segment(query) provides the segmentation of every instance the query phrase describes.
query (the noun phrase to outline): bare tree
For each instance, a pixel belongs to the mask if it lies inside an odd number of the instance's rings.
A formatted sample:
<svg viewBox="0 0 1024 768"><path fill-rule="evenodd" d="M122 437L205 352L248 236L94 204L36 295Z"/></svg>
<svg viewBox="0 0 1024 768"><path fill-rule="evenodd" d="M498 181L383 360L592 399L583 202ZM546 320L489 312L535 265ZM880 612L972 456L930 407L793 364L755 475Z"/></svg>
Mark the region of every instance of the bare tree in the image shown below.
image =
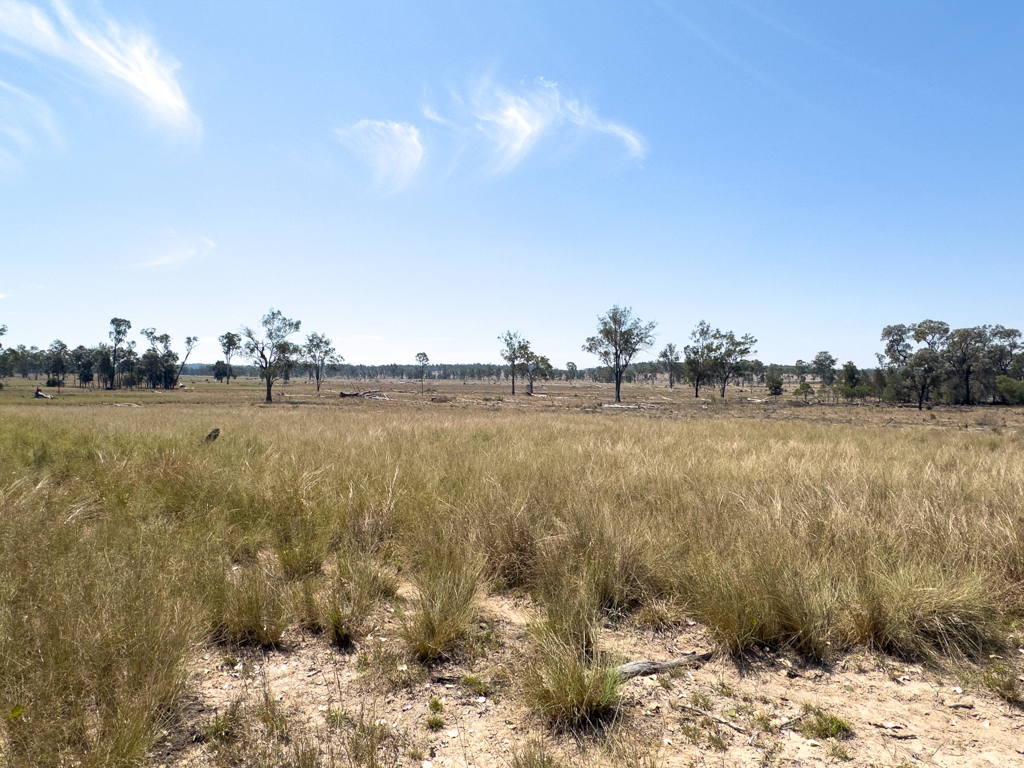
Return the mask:
<svg viewBox="0 0 1024 768"><path fill-rule="evenodd" d="M615 305L604 315L599 317L598 330L597 335L587 338L582 350L595 355L607 366L612 369L614 375L616 403L621 401L620 392L623 373L637 353L651 347L654 342L655 321L645 324L638 318L633 317L631 308L623 308Z"/></svg>
<svg viewBox="0 0 1024 768"><path fill-rule="evenodd" d="M299 347L288 340L288 336L299 331L302 322L284 317L280 311L272 309L261 319L262 337L249 327L242 327L241 332L244 353L259 370L266 383L266 403L272 403L272 383L281 375L283 366L296 352Z"/></svg>

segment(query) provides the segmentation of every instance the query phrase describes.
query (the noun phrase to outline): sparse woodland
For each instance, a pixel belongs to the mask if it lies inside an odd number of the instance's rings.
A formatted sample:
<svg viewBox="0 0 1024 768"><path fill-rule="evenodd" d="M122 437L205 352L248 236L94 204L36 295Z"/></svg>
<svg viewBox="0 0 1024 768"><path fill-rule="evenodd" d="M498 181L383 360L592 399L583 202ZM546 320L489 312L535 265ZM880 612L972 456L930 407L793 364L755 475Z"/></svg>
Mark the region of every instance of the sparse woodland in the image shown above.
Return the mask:
<svg viewBox="0 0 1024 768"><path fill-rule="evenodd" d="M970 709L1006 765L1015 759L1024 669L1024 415L1019 408L961 407L955 363L932 379L924 411L887 405L891 397L845 396L809 408L802 395L751 397L741 376L721 395L624 377L620 405L612 383L550 380L531 397L511 397L504 382L477 383L412 377L381 401L338 398L331 381L293 382L279 400L265 404L265 380L213 381L183 374L184 391L72 388L51 401L32 398L37 381L14 375L0 396L0 753L8 765L289 765L686 765L715 754L739 764L858 760L857 764L897 765L885 752L912 727L920 745L947 745ZM916 328L888 329L886 388L910 385L926 360L951 360L959 331L914 342ZM1014 335L988 328L970 376L971 400L1000 400L999 375L1012 379L1021 362ZM823 355L834 380L807 364L763 373L795 389L801 376L821 387L861 387L856 368L836 371ZM623 672L624 662L674 660L639 679ZM971 730L957 749L968 765ZM935 690L923 715L915 701Z"/></svg>

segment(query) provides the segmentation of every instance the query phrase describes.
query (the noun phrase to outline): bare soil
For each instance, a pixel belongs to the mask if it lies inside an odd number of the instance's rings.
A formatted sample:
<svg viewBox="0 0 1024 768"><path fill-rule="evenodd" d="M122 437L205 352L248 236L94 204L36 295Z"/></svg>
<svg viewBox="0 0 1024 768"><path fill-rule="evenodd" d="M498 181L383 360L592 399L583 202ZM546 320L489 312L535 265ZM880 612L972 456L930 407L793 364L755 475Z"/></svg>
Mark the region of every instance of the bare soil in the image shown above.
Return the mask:
<svg viewBox="0 0 1024 768"><path fill-rule="evenodd" d="M1024 766L1024 709L1006 703L984 687L955 674L899 662L864 649L822 666L768 648L749 659L718 658L702 665L629 681L623 686L621 707L613 720L580 733L555 732L523 706L516 682L528 651L527 624L539 616L529 600L490 595L481 602L480 631L495 638L484 652L422 671L403 659L397 614L382 613L372 635L347 652L331 647L323 638L290 630L279 649L246 653L211 646L192 668L195 698L182 728L170 735L153 764L182 767L218 765L215 744L204 740L202 729L236 702L255 708L268 692L280 706L292 735L325 742L333 738L330 725L340 711L357 720L361 711L388 728L400 746L399 766L509 766L514 750L539 737L546 740L560 760L571 765L756 766L812 766L845 763L860 766ZM626 621L603 632L603 645L621 658L664 660L715 647L699 623L683 618L677 626L654 631ZM809 736L799 730L807 703L839 716L852 726L853 736L840 740ZM427 727L432 697L442 700L444 725L436 731ZM472 673L491 688L484 696L461 682Z"/></svg>

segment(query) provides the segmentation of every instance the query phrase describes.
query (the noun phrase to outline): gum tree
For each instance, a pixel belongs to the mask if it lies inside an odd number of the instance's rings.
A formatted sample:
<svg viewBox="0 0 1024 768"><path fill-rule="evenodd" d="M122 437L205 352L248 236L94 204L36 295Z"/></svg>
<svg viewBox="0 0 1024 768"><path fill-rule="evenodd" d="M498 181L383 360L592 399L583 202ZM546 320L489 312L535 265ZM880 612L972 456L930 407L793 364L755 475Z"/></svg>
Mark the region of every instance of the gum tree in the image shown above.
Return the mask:
<svg viewBox="0 0 1024 768"><path fill-rule="evenodd" d="M612 370L615 383L615 401L621 402L620 394L622 375L636 354L654 345L656 322L645 323L633 316L631 308L614 305L605 315L599 317L597 335L588 338L583 346L583 351L596 355L604 365Z"/></svg>
<svg viewBox="0 0 1024 768"><path fill-rule="evenodd" d="M326 376L328 369L344 361L343 357L338 355L331 339L321 334L313 333L308 336L305 344L302 348L303 355L306 363L314 377L317 392L320 391L322 382Z"/></svg>
<svg viewBox="0 0 1024 768"><path fill-rule="evenodd" d="M288 336L299 331L302 322L284 317L282 312L272 308L261 320L262 334L249 327L242 327L241 334L243 345L243 352L258 369L266 384L266 403L272 403L272 387L275 380L282 374L284 366L296 352L299 347L288 340Z"/></svg>
<svg viewBox="0 0 1024 768"><path fill-rule="evenodd" d="M528 341L522 338L519 332L507 331L498 338L504 345L500 352L502 359L509 365L512 385L512 395L515 396L515 382L517 370L526 360L530 352L530 346Z"/></svg>
<svg viewBox="0 0 1024 768"><path fill-rule="evenodd" d="M239 335L232 332L227 332L218 338L222 351L225 357L225 366L226 370L225 379L225 383L229 385L232 374L231 363L231 358L241 350L242 339Z"/></svg>

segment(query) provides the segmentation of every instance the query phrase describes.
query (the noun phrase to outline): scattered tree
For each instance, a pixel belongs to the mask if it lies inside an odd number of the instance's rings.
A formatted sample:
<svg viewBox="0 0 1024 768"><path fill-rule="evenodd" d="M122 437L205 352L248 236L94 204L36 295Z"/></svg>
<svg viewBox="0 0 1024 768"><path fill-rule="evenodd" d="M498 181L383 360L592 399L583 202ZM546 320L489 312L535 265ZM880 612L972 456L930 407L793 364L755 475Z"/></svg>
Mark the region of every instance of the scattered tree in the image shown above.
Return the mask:
<svg viewBox="0 0 1024 768"><path fill-rule="evenodd" d="M524 361L524 372L528 382L528 390L531 395L533 394L534 382L538 380L549 380L554 370L552 365L546 356L538 355L531 350L529 350Z"/></svg>
<svg viewBox="0 0 1024 768"><path fill-rule="evenodd" d="M758 342L750 333L738 338L730 331L723 333L716 330L715 334L719 344L719 351L713 362L712 371L712 376L719 386L721 397L725 398L727 385L733 376L742 369L747 356L753 352L753 345Z"/></svg>
<svg viewBox="0 0 1024 768"><path fill-rule="evenodd" d="M674 343L668 343L658 355L658 359L664 367L669 377L669 386L670 390L674 388L675 381L679 379L681 371L680 361L681 357Z"/></svg>
<svg viewBox="0 0 1024 768"><path fill-rule="evenodd" d="M515 396L515 384L517 369L521 374L524 370L522 366L530 352L530 346L528 341L522 338L519 332L507 331L497 339L504 344L500 352L501 357L509 366L511 377L512 395Z"/></svg>
<svg viewBox="0 0 1024 768"><path fill-rule="evenodd" d="M424 351L416 354L416 361L419 368L421 384L421 395L424 390L424 381L426 368L429 363L429 357Z"/></svg>
<svg viewBox="0 0 1024 768"><path fill-rule="evenodd" d="M229 370L227 365L223 360L219 360L214 364L212 374L214 378L218 383L225 379L228 375Z"/></svg>
<svg viewBox="0 0 1024 768"><path fill-rule="evenodd" d="M110 319L111 330L108 335L112 343L110 352L111 356L111 360L114 376L111 380L111 389L116 387L118 367L118 352L120 348L126 341L128 332L132 327L130 321L120 318L115 318Z"/></svg>
<svg viewBox="0 0 1024 768"><path fill-rule="evenodd" d="M824 384L831 386L835 379L835 365L838 360L826 351L822 351L817 354L810 363L810 369L818 378Z"/></svg>
<svg viewBox="0 0 1024 768"><path fill-rule="evenodd" d="M715 362L721 350L721 343L717 332L712 329L708 323L702 320L690 335L691 344L684 347L684 369L686 377L695 389L695 397L699 397L700 386L707 384L712 378L714 370Z"/></svg>
<svg viewBox="0 0 1024 768"><path fill-rule="evenodd" d="M241 336L232 332L228 332L219 337L221 348L225 358L226 373L224 378L227 385L232 377L231 358L241 350L242 340Z"/></svg>
<svg viewBox="0 0 1024 768"><path fill-rule="evenodd" d="M624 308L614 305L605 315L599 317L597 335L587 338L582 350L597 356L614 374L616 402L621 402L620 392L623 373L637 353L653 346L656 326L655 321L645 324L638 318L633 317L631 308Z"/></svg>
<svg viewBox="0 0 1024 768"><path fill-rule="evenodd" d="M344 358L338 355L331 339L321 334L314 333L307 336L306 344L302 348L306 364L315 380L316 390L320 391L322 381L326 376L328 369L344 361Z"/></svg>
<svg viewBox="0 0 1024 768"><path fill-rule="evenodd" d="M284 317L280 311L272 308L261 320L262 336L247 326L241 329L244 353L259 370L266 385L266 395L265 402L272 403L272 387L274 382L281 374L285 362L290 360L296 354L297 346L288 340L288 336L299 331L302 322Z"/></svg>

